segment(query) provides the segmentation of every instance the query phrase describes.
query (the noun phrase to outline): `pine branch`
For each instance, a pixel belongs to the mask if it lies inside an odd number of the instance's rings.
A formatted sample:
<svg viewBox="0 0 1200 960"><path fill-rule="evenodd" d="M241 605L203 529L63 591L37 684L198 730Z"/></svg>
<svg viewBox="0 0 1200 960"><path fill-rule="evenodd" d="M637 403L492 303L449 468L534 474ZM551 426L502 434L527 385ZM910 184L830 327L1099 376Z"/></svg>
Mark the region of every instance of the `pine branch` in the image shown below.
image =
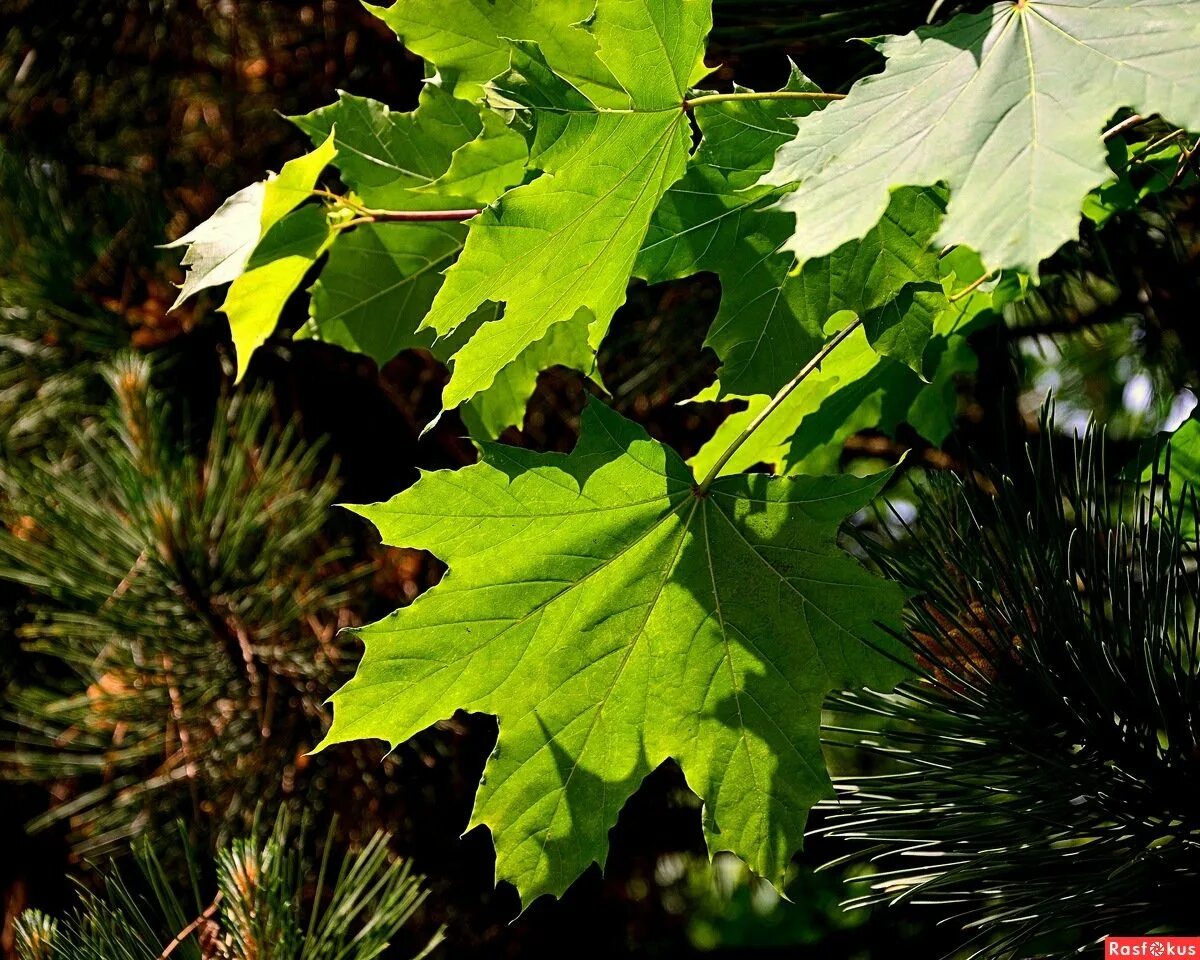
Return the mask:
<svg viewBox="0 0 1200 960"><path fill-rule="evenodd" d="M0 535L0 575L32 591L32 619L20 629L26 650L26 678L6 691L8 729L0 728L0 779L62 784L69 793L29 826L36 830L66 819L77 855L95 857L135 831L157 831L177 816L216 832L244 820L260 801L295 792L291 763L321 737L330 717L323 701L351 661L333 635L366 570L346 565L347 545L324 535L337 480L318 466L319 449L299 442L293 427L273 428L268 395L237 395L221 403L204 456L180 450L144 360L122 359L106 372L115 396L103 420L77 435L66 463L19 462L0 483L9 516L21 519ZM354 765L367 759L346 754L340 761Z"/></svg>
<svg viewBox="0 0 1200 960"><path fill-rule="evenodd" d="M827 744L855 753L862 774L841 778L821 831L855 844L847 860L873 863L851 905L906 902L943 905L965 926L974 957L1007 958L1037 956L1046 942L1083 950L1106 932L1189 929L1200 879L1194 855L1200 829L1191 811L1200 776L1196 687L1200 677L1200 575L1195 564L1196 499L1169 500L1169 466L1145 486L1114 483L1104 467L1102 438L1092 433L1064 461L1049 441L1030 452L1027 470L1010 479L985 470L977 483L936 474L931 492L918 496L916 524L893 524L887 541L861 540L871 557L913 594L906 640L915 660L912 679L892 693L849 691L831 700Z"/></svg>
<svg viewBox="0 0 1200 960"><path fill-rule="evenodd" d="M101 893L84 892L76 911L56 921L37 911L26 911L17 920L18 960L167 960L178 955L215 960L374 960L391 946L428 897L423 878L412 873L408 864L389 855L386 834L374 834L360 850L345 854L330 886L324 882L333 846L333 826L325 837L323 855L315 878L304 830L294 831L288 817L281 812L268 836L252 835L225 845L214 858L219 887L214 894L203 891L197 878L213 872L197 868L188 850L190 883L179 886L148 843L134 848L136 872L133 885L112 867L106 873ZM425 956L443 937L439 929L418 950L418 956ZM209 904L185 922L184 902ZM305 911L311 919L306 929L301 923Z"/></svg>
<svg viewBox="0 0 1200 960"><path fill-rule="evenodd" d="M159 955L158 960L167 960L176 949L185 942L203 925L211 921L216 914L221 903L223 892L219 890L208 906L193 920L177 934L173 938Z"/></svg>

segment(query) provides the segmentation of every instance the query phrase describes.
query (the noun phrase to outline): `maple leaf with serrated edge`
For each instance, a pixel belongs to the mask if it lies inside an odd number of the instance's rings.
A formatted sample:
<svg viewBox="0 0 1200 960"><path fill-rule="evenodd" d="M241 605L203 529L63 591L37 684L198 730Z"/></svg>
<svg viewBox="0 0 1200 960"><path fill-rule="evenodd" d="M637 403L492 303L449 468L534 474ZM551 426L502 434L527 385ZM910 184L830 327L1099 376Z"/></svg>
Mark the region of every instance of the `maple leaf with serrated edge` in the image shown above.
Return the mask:
<svg viewBox="0 0 1200 960"><path fill-rule="evenodd" d="M379 101L339 91L338 100L309 113L287 118L316 143L333 133L338 152L338 168L342 180L367 204L383 207L400 192L433 183L448 169L456 151L479 136L483 128L479 106L456 99L437 85L426 83L421 89L417 108L409 112L394 111Z"/></svg>
<svg viewBox="0 0 1200 960"><path fill-rule="evenodd" d="M799 184L779 205L796 217L795 231L787 246L802 261L823 255L866 232L880 219L894 187L943 183L951 189L948 211L935 240L939 245L964 244L976 250L989 268L1014 267L1036 277L1039 262L1078 235L1082 199L1109 177L1101 134L1107 120L1121 107L1161 116L1186 128L1200 129L1200 77L1195 56L1200 44L1200 17L1194 0L1021 0L958 16L946 23L882 42L879 49L888 62L883 73L860 80L845 100L800 123L794 140L780 149L766 184Z"/></svg>
<svg viewBox="0 0 1200 960"><path fill-rule="evenodd" d="M623 302L633 263L653 211L663 193L683 172L690 146L690 124L682 107L689 84L703 71L702 54L710 20L709 4L701 0L661 3L644 0L601 0L589 24L569 27L595 37L600 59L624 91L621 107L596 104L561 76L562 65L534 42L511 42L511 72L492 89L532 113L534 129L530 161L543 175L508 192L473 220L463 254L449 271L424 324L446 337L486 300L506 305L501 319L482 326L455 355L452 376L443 394L443 406L453 407L489 386L498 372L557 323L573 319L584 308L592 314L592 344L598 343L617 307Z"/></svg>
<svg viewBox="0 0 1200 960"><path fill-rule="evenodd" d="M228 316L236 357L238 379L243 375L254 351L264 343L275 329L285 304L300 285L304 277L336 237L324 209L313 205L305 205L289 213L269 230L255 248L242 274L232 282L221 309Z"/></svg>
<svg viewBox="0 0 1200 960"><path fill-rule="evenodd" d="M407 348L431 348L433 335L416 329L442 282L442 273L460 253L467 229L460 223L406 223L402 224L363 224L339 237L311 291L308 320L297 337L317 339L370 356L381 365Z"/></svg>
<svg viewBox="0 0 1200 960"><path fill-rule="evenodd" d="M944 256L938 264L943 286L942 307L931 320L932 336L925 346L922 366L929 377L925 382L906 364L879 353L870 343L865 329L854 330L813 373L788 394L722 466L721 475L738 473L765 464L775 473L820 473L837 471L845 439L861 430L874 428L893 435L898 425L905 422L931 443L939 445L954 427L957 377L975 370L975 355L966 342L967 335L997 319L1004 305L1019 296L1020 286L995 280L986 284L983 265L972 251L960 247ZM739 397L747 402L746 409L730 414L688 463L698 475L706 475L729 447L769 404L768 396ZM717 382L702 392L690 402L712 401L737 396ZM825 331L839 330L852 319L847 311L831 318Z"/></svg>
<svg viewBox="0 0 1200 960"><path fill-rule="evenodd" d="M541 372L558 365L582 373L599 386L603 385L596 363L596 353L589 339L589 313L582 309L578 316L568 321L553 325L542 339L528 346L514 361L503 368L490 386L459 406L459 413L471 437L478 439L496 439L509 425L522 425L527 404L535 389ZM479 309L469 321L458 328L449 340L435 342L432 353L451 366L453 354L481 325L497 318L501 309L492 303Z"/></svg>
<svg viewBox="0 0 1200 960"><path fill-rule="evenodd" d="M286 301L330 239L329 229L301 211L288 218L293 209L308 199L320 173L337 155L332 131L318 141L314 151L286 163L279 172L234 194L207 220L165 248L187 247L181 263L188 269L174 307L201 290L232 282L229 296L223 308L229 319L236 355L238 380L244 375L251 354L270 334ZM254 276L244 276L248 268L253 268Z"/></svg>
<svg viewBox="0 0 1200 960"><path fill-rule="evenodd" d="M626 97L619 82L600 59L596 39L580 25L589 20L596 8L595 0L402 0L388 6L365 5L394 30L405 47L435 66L445 85L457 96L471 101L483 95L487 84L509 70L510 38L540 45L561 76L599 105L618 107L626 106Z"/></svg>
<svg viewBox="0 0 1200 960"><path fill-rule="evenodd" d="M452 209L487 203L523 178L528 152L524 137L506 126L499 113L455 99L441 87L425 85L416 111L401 113L373 100L342 93L336 103L292 120L315 139L335 128L345 162L338 165L343 178L361 201L382 207L410 210ZM433 330L418 328L443 281L444 271L458 259L468 228L459 222L361 225L340 237L312 290L309 320L296 337L317 339L366 354L382 364L406 348L426 349L451 366L453 354L482 323L496 320L500 312L491 304L482 305L451 337L435 343ZM473 437L494 438L508 425L520 423L540 370L561 364L594 374L594 353L587 336L588 316L553 327L497 373L494 383L462 406L463 417Z"/></svg>
<svg viewBox="0 0 1200 960"><path fill-rule="evenodd" d="M875 648L892 649L902 598L896 586L868 573L835 545L838 526L875 496L888 476L771 478L761 475L720 478L702 493L680 457L604 406L593 401L585 408L580 441L570 455L540 454L484 443L481 463L460 470L424 473L416 485L386 503L353 508L377 525L386 543L432 550L449 565L447 577L408 607L358 631L367 649L356 676L334 696L335 720L325 744L374 737L395 745L460 709L495 714L501 731L477 796L471 824L487 824L496 841L498 877L514 882L526 902L542 893L560 894L591 862L605 860L608 831L644 776L671 756L678 761L692 789L703 799L705 832L713 849L730 850L777 883L802 839L807 810L830 790L818 739L822 701L830 689L864 685L886 689L903 671Z"/></svg>
<svg viewBox="0 0 1200 960"><path fill-rule="evenodd" d="M777 474L837 473L846 439L863 430L874 429L893 436L899 423L907 423L934 446L940 444L954 427L955 379L976 369L975 356L964 336L938 333L930 341L926 352L932 357L930 379L924 383L909 367L873 351L861 329L847 338L814 374L788 395L723 465L721 475L732 475L764 464ZM767 406L767 396L746 397L747 409L729 415L688 463L698 475L705 475L732 442ZM695 397L693 403L730 398L717 384Z"/></svg>
<svg viewBox="0 0 1200 960"><path fill-rule="evenodd" d="M456 259L466 235L466 226L456 222L390 225L364 224L340 237L311 292L309 319L298 336L317 339L368 355L381 364L408 347L430 347L433 336L416 330L441 284L443 271ZM437 86L425 84L415 111L396 112L377 101L340 92L338 101L290 121L316 141L336 130L335 141L339 146L338 173L359 201L378 207L417 210L454 209L469 202L455 195L427 195L420 190L443 179L459 151L475 143L477 150L485 127L479 106L459 101ZM506 131L520 143L520 169L510 172L511 182L520 182L526 153L521 135Z"/></svg>
<svg viewBox="0 0 1200 960"><path fill-rule="evenodd" d="M1160 499L1166 503L1185 537L1196 538L1198 531L1192 505L1200 495L1200 420L1194 419L1195 413L1172 430L1162 431L1142 442L1137 453L1122 471L1122 478L1147 484L1157 478L1160 492ZM1162 516L1156 513L1156 522L1161 522Z"/></svg>
<svg viewBox="0 0 1200 960"><path fill-rule="evenodd" d="M474 204L484 205L492 202L510 187L521 182L525 173L528 156L528 150L523 136L509 126L501 115L491 110L481 110L481 130L474 139L457 148L452 155L449 168L433 181L413 189L420 193L452 196Z"/></svg>
<svg viewBox="0 0 1200 960"><path fill-rule="evenodd" d="M936 295L937 255L927 247L943 212L937 191L907 189L896 194L886 216L860 244L850 244L794 273L795 256L785 247L793 231L793 219L772 207L782 193L776 188L752 185L770 166L776 149L795 135L795 120L812 112L818 104L807 100L783 99L721 102L696 106L695 115L704 137L683 178L669 189L655 212L635 266L635 273L652 283L680 278L705 270L717 272L722 286L720 306L705 343L722 359L721 383L729 392L742 395L774 393L823 346L825 322L835 313L846 309L863 314L873 346L917 368L930 332L931 311L939 307L918 297L888 311L907 284L923 283ZM816 92L817 88L794 68L784 92Z"/></svg>
<svg viewBox="0 0 1200 960"><path fill-rule="evenodd" d="M779 475L798 469L808 473L836 473L844 439L864 428L880 427L881 408L885 393L895 403L910 404L921 388L919 377L906 367L877 354L868 343L864 330L858 329L836 348L817 370L785 398L722 466L721 475L734 475L763 464ZM718 382L690 402L703 402L733 398L746 400L746 408L726 416L710 439L688 461L695 474L705 476L733 441L763 412L770 399L766 396L738 397ZM801 433L807 436L794 445L804 448L804 454L793 464L790 450ZM832 417L824 414L833 407L837 412Z"/></svg>

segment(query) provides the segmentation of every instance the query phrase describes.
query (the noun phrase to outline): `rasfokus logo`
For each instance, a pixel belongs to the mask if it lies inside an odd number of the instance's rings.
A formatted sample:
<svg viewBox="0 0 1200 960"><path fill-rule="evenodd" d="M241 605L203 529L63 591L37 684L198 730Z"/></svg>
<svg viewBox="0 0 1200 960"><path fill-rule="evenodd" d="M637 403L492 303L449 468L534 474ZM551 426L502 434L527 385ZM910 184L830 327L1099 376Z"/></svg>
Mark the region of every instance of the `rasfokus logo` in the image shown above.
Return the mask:
<svg viewBox="0 0 1200 960"><path fill-rule="evenodd" d="M1176 958L1200 958L1200 937L1162 936L1107 936L1104 945L1104 957L1109 958Z"/></svg>

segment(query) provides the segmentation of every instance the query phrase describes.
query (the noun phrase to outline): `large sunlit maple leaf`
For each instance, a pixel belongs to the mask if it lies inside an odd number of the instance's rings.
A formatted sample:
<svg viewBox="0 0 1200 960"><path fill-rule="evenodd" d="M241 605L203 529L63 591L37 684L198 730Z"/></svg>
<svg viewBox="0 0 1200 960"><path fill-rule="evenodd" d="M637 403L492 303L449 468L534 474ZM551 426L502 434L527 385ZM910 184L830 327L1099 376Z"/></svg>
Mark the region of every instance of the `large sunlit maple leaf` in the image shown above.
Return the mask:
<svg viewBox="0 0 1200 960"><path fill-rule="evenodd" d="M581 438L571 455L539 454L494 444L483 445L483 461L464 470L431 472L389 502L355 509L376 524L388 544L431 549L450 566L444 580L406 608L359 631L367 650L356 676L335 697L335 721L326 743L374 737L395 745L460 709L497 715L499 742L485 770L472 821L493 830L499 877L514 882L526 901L544 892L559 894L592 862L605 860L608 832L626 800L650 771L672 756L704 803L704 825L713 850L730 850L776 882L801 841L809 807L830 791L818 738L822 701L831 688L892 685L900 669L875 648L890 646L902 599L896 586L865 571L834 543L841 522L874 498L888 475L772 478L763 475L723 477L701 492L680 456L597 402L586 407Z"/></svg>

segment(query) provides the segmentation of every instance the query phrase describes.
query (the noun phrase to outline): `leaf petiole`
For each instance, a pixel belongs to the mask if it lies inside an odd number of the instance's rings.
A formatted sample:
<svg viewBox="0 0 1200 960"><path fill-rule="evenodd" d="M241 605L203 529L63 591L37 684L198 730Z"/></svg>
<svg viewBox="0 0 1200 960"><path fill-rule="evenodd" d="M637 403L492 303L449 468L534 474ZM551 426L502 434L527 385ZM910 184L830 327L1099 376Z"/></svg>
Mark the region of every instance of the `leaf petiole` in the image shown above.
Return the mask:
<svg viewBox="0 0 1200 960"><path fill-rule="evenodd" d="M310 195L314 197L319 197L329 201L336 206L345 207L360 215L364 214L367 210L361 204L349 197L341 195L324 188L314 187Z"/></svg>
<svg viewBox="0 0 1200 960"><path fill-rule="evenodd" d="M767 405L730 444L717 460L703 480L696 486L697 493L701 494L706 491L732 456L806 378L819 369L824 360L832 353L834 349L862 325L862 317L856 317L829 340L800 370L793 378L778 391Z"/></svg>
<svg viewBox="0 0 1200 960"><path fill-rule="evenodd" d="M480 213L479 208L452 210L424 210L410 211L388 210L369 210L350 219L334 225L335 229L343 229L368 223L401 223L460 222L470 219Z"/></svg>
<svg viewBox="0 0 1200 960"><path fill-rule="evenodd" d="M992 279L997 275L997 271L990 271L983 274L968 285L947 298L947 302L954 303L969 296L977 290L985 283Z"/></svg>
<svg viewBox="0 0 1200 960"><path fill-rule="evenodd" d="M750 91L727 93L706 94L685 99L682 105L684 110L690 110L698 105L724 102L741 101L807 100L812 101L833 101L845 99L846 94L830 93L815 91L783 91L764 92Z"/></svg>
<svg viewBox="0 0 1200 960"><path fill-rule="evenodd" d="M331 201L334 205L343 207L351 211L355 216L351 219L335 225L338 230L366 223L401 222L457 222L467 220L481 212L480 208L473 208L442 210L394 210L370 208L350 198L322 188L314 188L310 195Z"/></svg>

